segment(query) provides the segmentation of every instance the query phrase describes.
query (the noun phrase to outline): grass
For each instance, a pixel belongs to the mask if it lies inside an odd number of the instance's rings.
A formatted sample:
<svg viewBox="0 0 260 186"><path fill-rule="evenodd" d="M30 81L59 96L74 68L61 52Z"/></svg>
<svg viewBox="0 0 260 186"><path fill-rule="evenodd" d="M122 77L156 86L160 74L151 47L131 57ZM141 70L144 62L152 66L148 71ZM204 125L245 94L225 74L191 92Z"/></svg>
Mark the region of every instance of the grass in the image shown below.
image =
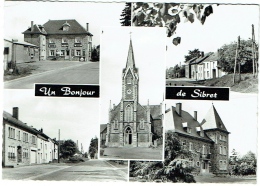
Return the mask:
<svg viewBox="0 0 260 186"><path fill-rule="evenodd" d="M20 65L18 63L16 70L12 72L6 71L4 71L4 81L7 81L23 77L27 76L33 73L31 72L35 70L38 68L37 66L32 64Z"/></svg>

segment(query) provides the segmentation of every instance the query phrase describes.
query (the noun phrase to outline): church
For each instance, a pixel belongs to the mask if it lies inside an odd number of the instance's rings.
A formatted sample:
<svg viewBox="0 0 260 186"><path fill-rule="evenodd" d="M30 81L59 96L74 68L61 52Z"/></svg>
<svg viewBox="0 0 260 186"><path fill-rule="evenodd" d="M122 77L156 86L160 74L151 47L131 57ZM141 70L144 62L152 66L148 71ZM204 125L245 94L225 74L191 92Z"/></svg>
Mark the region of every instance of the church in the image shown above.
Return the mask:
<svg viewBox="0 0 260 186"><path fill-rule="evenodd" d="M159 138L162 138L162 112L162 104L156 105L149 105L149 99L146 105L141 105L138 98L139 96L139 74L138 69L135 64L133 48L132 44L132 40L130 38L130 45L129 47L126 65L122 72L122 97L120 103L111 105L110 102L109 115L109 122L102 127L101 136L102 136L101 143L105 144L108 147L148 147L156 144ZM102 134L102 131L105 131L105 134Z"/></svg>

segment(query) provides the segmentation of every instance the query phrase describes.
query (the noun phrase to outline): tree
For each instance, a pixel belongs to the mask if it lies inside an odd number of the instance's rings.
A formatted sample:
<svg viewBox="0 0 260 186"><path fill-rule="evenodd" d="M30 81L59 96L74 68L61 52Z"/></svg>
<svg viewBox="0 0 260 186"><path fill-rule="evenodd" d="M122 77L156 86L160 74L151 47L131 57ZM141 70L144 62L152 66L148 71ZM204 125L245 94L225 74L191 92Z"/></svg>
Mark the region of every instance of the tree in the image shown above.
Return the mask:
<svg viewBox="0 0 260 186"><path fill-rule="evenodd" d="M89 150L88 152L91 158L93 159L98 151L98 138L96 137L94 138L92 138L90 143Z"/></svg>
<svg viewBox="0 0 260 186"><path fill-rule="evenodd" d="M133 4L133 25L136 26L163 27L167 27L167 37L172 37L176 32L177 26L181 21L181 17L184 17L184 22L189 22L193 23L195 21L195 17L200 21L202 25L205 23L206 19L209 15L213 13L213 9L212 5L208 4L191 4L169 3L144 3L138 2ZM181 41L181 37L175 37L172 41L174 45L178 45Z"/></svg>
<svg viewBox="0 0 260 186"><path fill-rule="evenodd" d="M99 61L99 44L97 47L93 47L92 51L91 52L91 57L92 61Z"/></svg>
<svg viewBox="0 0 260 186"><path fill-rule="evenodd" d="M195 182L193 175L191 173L194 167L189 166L189 161L182 159L176 159L180 156L188 157L192 157L192 153L184 149L183 149L177 135L173 132L167 132L165 139L165 158L164 162L150 161L152 162L135 161L131 161L130 166L130 175L135 176L140 176L144 177L147 181L153 181L159 179L163 181L178 182L183 182L190 183Z"/></svg>
<svg viewBox="0 0 260 186"><path fill-rule="evenodd" d="M120 19L121 26L131 26L131 3L125 3L125 7L122 11L121 15L119 15L123 18Z"/></svg>
<svg viewBox="0 0 260 186"><path fill-rule="evenodd" d="M237 62L241 65L240 72L243 73L251 73L253 70L252 65L253 60L252 59L252 44L250 39L248 40L240 40L240 46L238 52ZM220 65L223 71L230 73L233 73L234 70L235 58L237 43L235 42L231 42L233 43L223 45L219 50L219 59ZM258 50L257 52L257 57L258 58ZM255 60L257 61L259 59L257 59Z"/></svg>
<svg viewBox="0 0 260 186"><path fill-rule="evenodd" d="M75 142L70 139L69 140L65 140L60 146L61 159L62 158L67 158L73 156L77 151L77 146Z"/></svg>
<svg viewBox="0 0 260 186"><path fill-rule="evenodd" d="M195 49L193 50L189 50L188 55L183 56L185 57L185 62L186 62L194 58L195 57L199 57L201 55L201 51L199 49Z"/></svg>

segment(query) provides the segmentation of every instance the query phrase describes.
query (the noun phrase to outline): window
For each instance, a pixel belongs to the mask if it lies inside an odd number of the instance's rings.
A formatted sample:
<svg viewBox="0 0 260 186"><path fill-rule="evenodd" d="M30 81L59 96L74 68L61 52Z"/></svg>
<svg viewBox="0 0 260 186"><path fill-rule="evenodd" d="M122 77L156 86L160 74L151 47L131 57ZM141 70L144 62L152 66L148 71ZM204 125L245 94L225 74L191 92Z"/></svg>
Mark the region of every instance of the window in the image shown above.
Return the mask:
<svg viewBox="0 0 260 186"><path fill-rule="evenodd" d="M61 50L60 55L61 56L65 56L65 50Z"/></svg>
<svg viewBox="0 0 260 186"><path fill-rule="evenodd" d="M220 134L219 139L222 140L222 135L221 136Z"/></svg>
<svg viewBox="0 0 260 186"><path fill-rule="evenodd" d="M223 155L227 155L227 149L224 145L223 150Z"/></svg>
<svg viewBox="0 0 260 186"><path fill-rule="evenodd" d="M81 38L80 37L76 37L75 39L75 43L81 43Z"/></svg>
<svg viewBox="0 0 260 186"><path fill-rule="evenodd" d="M129 71L126 78L126 82L127 84L131 84L132 82L132 76L130 71Z"/></svg>
<svg viewBox="0 0 260 186"><path fill-rule="evenodd" d="M198 160L196 163L197 167L200 167L200 162Z"/></svg>
<svg viewBox="0 0 260 186"><path fill-rule="evenodd" d="M28 142L28 133L23 133L23 142Z"/></svg>
<svg viewBox="0 0 260 186"><path fill-rule="evenodd" d="M49 52L49 56L54 56L55 55L55 51L54 50L50 50Z"/></svg>
<svg viewBox="0 0 260 186"><path fill-rule="evenodd" d="M49 44L53 44L54 43L54 39L49 39Z"/></svg>
<svg viewBox="0 0 260 186"><path fill-rule="evenodd" d="M32 144L36 144L36 137L34 136L32 136Z"/></svg>
<svg viewBox="0 0 260 186"><path fill-rule="evenodd" d="M209 63L207 63L207 68L209 68Z"/></svg>
<svg viewBox="0 0 260 186"><path fill-rule="evenodd" d="M118 129L118 120L115 120L114 123L114 129Z"/></svg>
<svg viewBox="0 0 260 186"><path fill-rule="evenodd" d="M14 139L15 139L15 129L11 127L9 127L8 130L8 137Z"/></svg>
<svg viewBox="0 0 260 186"><path fill-rule="evenodd" d="M207 77L209 77L209 71L207 71Z"/></svg>
<svg viewBox="0 0 260 186"><path fill-rule="evenodd" d="M21 139L20 132L19 130L18 132L18 140L20 140Z"/></svg>
<svg viewBox="0 0 260 186"><path fill-rule="evenodd" d="M75 56L80 56L81 54L81 50L76 50L75 52Z"/></svg>
<svg viewBox="0 0 260 186"><path fill-rule="evenodd" d="M8 159L15 159L15 147L13 146L8 146Z"/></svg>
<svg viewBox="0 0 260 186"><path fill-rule="evenodd" d="M23 151L23 158L29 158L29 153L28 149L24 148Z"/></svg>
<svg viewBox="0 0 260 186"><path fill-rule="evenodd" d="M132 109L132 105L127 105L125 108L125 121L128 122L132 121L132 117L133 113Z"/></svg>
<svg viewBox="0 0 260 186"><path fill-rule="evenodd" d="M222 146L220 146L219 150L219 154L220 154L224 153L222 151Z"/></svg>
<svg viewBox="0 0 260 186"><path fill-rule="evenodd" d="M193 151L193 143L191 141L189 144L189 151Z"/></svg>
<svg viewBox="0 0 260 186"><path fill-rule="evenodd" d="M140 129L144 129L144 121L145 120L141 119L140 124Z"/></svg>
<svg viewBox="0 0 260 186"><path fill-rule="evenodd" d="M68 43L68 39L66 38L62 38L62 43Z"/></svg>
<svg viewBox="0 0 260 186"><path fill-rule="evenodd" d="M187 128L187 132L190 133L191 133L191 128Z"/></svg>
<svg viewBox="0 0 260 186"><path fill-rule="evenodd" d="M183 150L184 149L186 149L186 140L182 141Z"/></svg>

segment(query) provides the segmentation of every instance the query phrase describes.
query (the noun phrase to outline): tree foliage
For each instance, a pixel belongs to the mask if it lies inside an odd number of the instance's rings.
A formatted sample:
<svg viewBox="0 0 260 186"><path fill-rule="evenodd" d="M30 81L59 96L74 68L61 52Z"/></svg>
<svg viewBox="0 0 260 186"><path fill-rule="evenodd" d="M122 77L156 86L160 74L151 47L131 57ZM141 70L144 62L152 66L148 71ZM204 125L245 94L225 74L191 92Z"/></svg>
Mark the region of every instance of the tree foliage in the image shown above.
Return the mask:
<svg viewBox="0 0 260 186"><path fill-rule="evenodd" d="M199 57L201 53L202 52L198 49L193 49L195 50L189 50L188 55L183 56L185 57L185 62L186 62L194 58L195 57Z"/></svg>
<svg viewBox="0 0 260 186"><path fill-rule="evenodd" d="M69 140L65 140L60 146L60 150L61 158L67 158L73 156L77 151L78 150L77 147L76 143L70 139Z"/></svg>
<svg viewBox="0 0 260 186"><path fill-rule="evenodd" d="M252 65L253 67L252 60L252 42L249 38L249 40L240 40L240 46L238 52L237 60L237 64L240 64L241 66L241 73L251 73L253 70ZM235 58L236 54L237 42L231 42L233 43L223 45L219 50L219 59L220 65L223 71L230 73L232 73L234 70ZM257 57L258 55L258 50L257 52ZM257 58L256 61L258 60Z"/></svg>
<svg viewBox="0 0 260 186"><path fill-rule="evenodd" d="M231 155L230 159L229 164L231 168L230 169L230 174L237 175L254 175L256 174L257 166L257 162L256 155L250 151L245 155L241 157L239 157L238 158L237 153L233 153L234 149L231 154Z"/></svg>
<svg viewBox="0 0 260 186"><path fill-rule="evenodd" d="M191 4L169 3L143 3L139 2L133 4L133 25L136 26L160 27L167 27L167 37L172 37L176 32L177 27L180 22L181 24L182 18L184 18L184 22L188 22L193 23L196 17L200 21L202 25L205 23L206 19L209 15L213 13L213 9L212 5L208 4ZM181 37L175 37L172 41L174 45L178 45L181 41Z"/></svg>
<svg viewBox="0 0 260 186"><path fill-rule="evenodd" d="M131 26L131 3L125 3L125 7L122 11L121 15L119 16L121 16L120 20L121 26Z"/></svg>
<svg viewBox="0 0 260 186"><path fill-rule="evenodd" d="M148 181L154 181L158 179L162 181L177 182L183 182L190 183L195 182L194 178L191 172L193 169L189 164L187 160L182 159L178 159L179 156L191 157L193 155L188 151L183 149L180 143L176 134L172 132L166 133L165 146L165 162L151 161L150 162L144 161L130 161L130 176L136 176L136 177L140 176Z"/></svg>
<svg viewBox="0 0 260 186"><path fill-rule="evenodd" d="M94 138L92 138L90 143L88 152L91 158L93 159L97 153L98 151L98 138L96 137Z"/></svg>
<svg viewBox="0 0 260 186"><path fill-rule="evenodd" d="M99 44L97 47L93 47L92 51L91 52L91 57L92 61L99 61L100 56L99 47L100 49Z"/></svg>

